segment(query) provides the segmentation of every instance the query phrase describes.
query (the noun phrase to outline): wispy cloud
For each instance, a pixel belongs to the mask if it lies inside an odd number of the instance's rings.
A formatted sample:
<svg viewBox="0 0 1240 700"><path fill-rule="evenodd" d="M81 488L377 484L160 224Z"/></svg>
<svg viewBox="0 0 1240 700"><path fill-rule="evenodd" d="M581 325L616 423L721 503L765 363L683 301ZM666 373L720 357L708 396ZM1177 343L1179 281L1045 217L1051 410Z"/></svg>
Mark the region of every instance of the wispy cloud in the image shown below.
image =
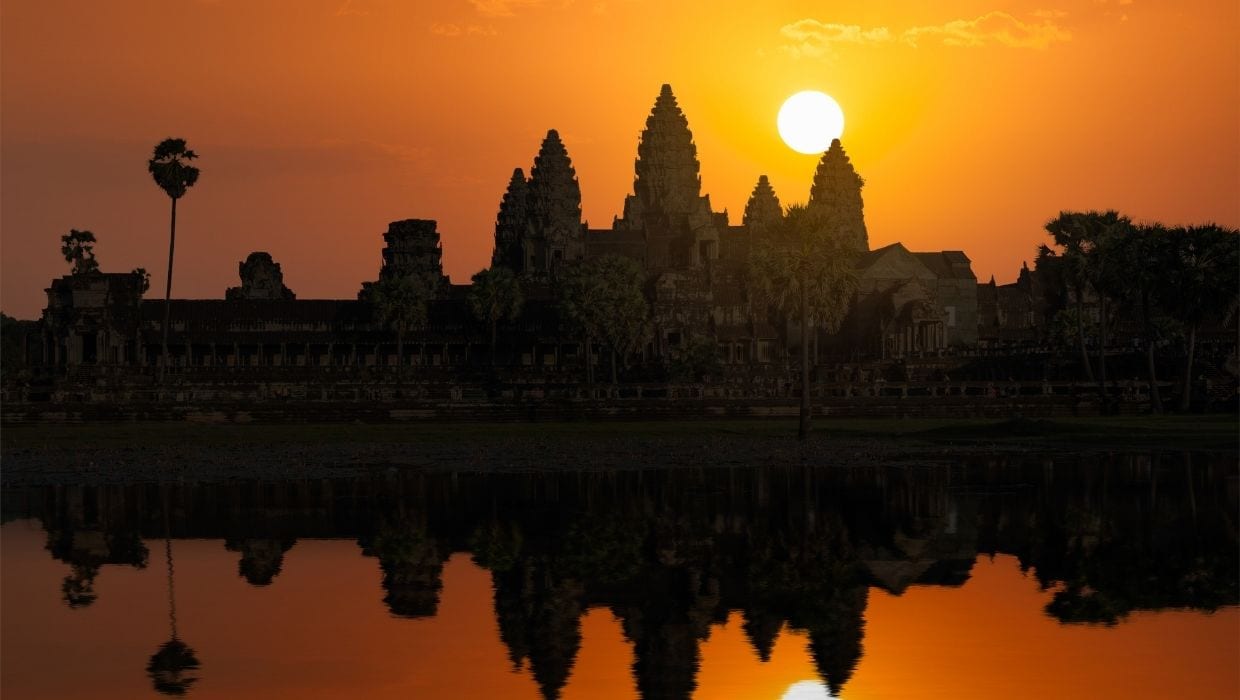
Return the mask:
<svg viewBox="0 0 1240 700"><path fill-rule="evenodd" d="M947 46L972 47L998 45L1014 48L1027 48L1044 49L1053 44L1071 40L1071 34L1048 19L1035 23L1027 23L1007 13L995 11L972 20L956 20L935 26L915 27L907 30L901 35L901 39L912 46L917 46L923 41L935 41Z"/></svg>
<svg viewBox="0 0 1240 700"><path fill-rule="evenodd" d="M463 25L452 23L434 23L430 25L430 33L437 35L447 37L480 36L492 36L497 34L497 30L493 27L488 25L467 24Z"/></svg>
<svg viewBox="0 0 1240 700"><path fill-rule="evenodd" d="M514 16L519 9L542 6L550 4L550 0L469 0L470 4L483 16L494 17L507 17ZM572 0L559 0L560 4L569 4Z"/></svg>
<svg viewBox="0 0 1240 700"><path fill-rule="evenodd" d="M869 45L887 42L892 38L888 28L880 27L865 29L858 25L848 25L833 23L825 23L812 19L804 19L797 22L783 26L780 31L791 43L785 45L785 49L795 54L813 58L827 57L833 54L832 46L840 44Z"/></svg>
<svg viewBox="0 0 1240 700"><path fill-rule="evenodd" d="M913 48L932 44L959 47L1001 46L1011 48L1045 49L1053 44L1070 41L1071 33L1052 21L1067 15L1061 10L1041 10L1033 14L1038 21L1024 21L1004 12L991 12L971 20L957 19L942 24L911 27L896 33L885 27L870 27L824 22L807 18L781 27L780 32L785 40L781 50L796 56L811 58L833 58L838 46L874 46L898 41Z"/></svg>

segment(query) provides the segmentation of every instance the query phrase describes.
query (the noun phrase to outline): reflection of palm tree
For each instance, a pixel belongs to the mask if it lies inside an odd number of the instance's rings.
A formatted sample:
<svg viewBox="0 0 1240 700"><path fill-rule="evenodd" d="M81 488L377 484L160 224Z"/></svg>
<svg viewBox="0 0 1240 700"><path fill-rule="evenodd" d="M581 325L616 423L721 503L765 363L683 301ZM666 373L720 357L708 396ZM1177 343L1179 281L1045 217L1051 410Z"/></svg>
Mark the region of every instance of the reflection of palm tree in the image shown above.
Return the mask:
<svg viewBox="0 0 1240 700"><path fill-rule="evenodd" d="M174 570L169 526L168 497L165 489L163 495L163 514L165 534L165 552L167 567L170 629L170 640L162 645L151 658L147 667L147 672L157 692L167 695L184 695L199 678L192 673L201 666L192 648L179 639L177 629L174 584Z"/></svg>

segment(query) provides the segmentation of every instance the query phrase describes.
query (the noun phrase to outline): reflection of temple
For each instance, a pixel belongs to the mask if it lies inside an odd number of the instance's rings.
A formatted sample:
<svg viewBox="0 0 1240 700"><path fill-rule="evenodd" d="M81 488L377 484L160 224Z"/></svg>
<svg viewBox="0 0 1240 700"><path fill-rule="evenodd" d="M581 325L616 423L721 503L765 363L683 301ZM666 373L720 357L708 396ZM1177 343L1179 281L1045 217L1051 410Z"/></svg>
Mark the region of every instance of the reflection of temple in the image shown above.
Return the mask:
<svg viewBox="0 0 1240 700"><path fill-rule="evenodd" d="M491 574L498 630L513 665L529 668L544 697L557 698L572 672L582 640L581 616L592 607L612 610L634 650L633 675L644 698L686 698L694 691L702 643L731 612L739 612L756 657L767 660L781 629L804 632L819 675L832 691L845 688L864 649L864 613L871 586L898 595L917 585L957 586L966 581L978 553L1012 553L1047 587L1058 586L1046 612L1064 622L1116 623L1135 610L1183 607L1208 610L1240 603L1235 459L1182 455L1072 458L983 458L956 465L821 469L736 469L578 474L406 474L345 481L311 480L171 488L168 514L172 537L218 538L240 553L240 574L254 585L282 586L279 560L298 537L355 538L383 573L380 596L393 615L413 618L437 614L444 562L454 552L467 551ZM42 517L53 556L94 577L112 564L140 566L147 560L142 539L164 535L159 486L98 486L5 491L4 517Z"/></svg>

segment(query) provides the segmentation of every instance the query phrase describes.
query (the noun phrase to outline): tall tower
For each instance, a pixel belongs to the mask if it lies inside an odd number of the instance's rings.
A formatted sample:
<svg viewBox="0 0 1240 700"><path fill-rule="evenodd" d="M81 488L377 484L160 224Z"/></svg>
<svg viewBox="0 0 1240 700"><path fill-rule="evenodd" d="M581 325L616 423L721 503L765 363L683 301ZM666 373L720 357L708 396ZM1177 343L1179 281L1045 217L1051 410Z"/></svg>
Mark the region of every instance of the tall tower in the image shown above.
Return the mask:
<svg viewBox="0 0 1240 700"><path fill-rule="evenodd" d="M641 134L635 166L634 193L626 197L623 214L613 225L614 230L644 230L647 243L647 265L655 269L696 267L717 256L718 236L711 212L709 198L700 195L701 183L696 148L687 121L669 85L664 84Z"/></svg>
<svg viewBox="0 0 1240 700"><path fill-rule="evenodd" d="M865 182L855 171L839 139L835 139L821 158L815 174L808 204L809 208L830 212L840 227L839 234L860 251L868 251L868 235L864 220L861 190Z"/></svg>
<svg viewBox="0 0 1240 700"><path fill-rule="evenodd" d="M781 204L766 175L761 175L745 207L742 223L748 230L751 236L759 237L769 233L782 221L783 215Z"/></svg>
<svg viewBox="0 0 1240 700"><path fill-rule="evenodd" d="M521 168L515 168L506 191L501 201L495 227L495 240L491 266L504 266L518 273L524 270L524 256L522 248L522 239L529 222L528 200L529 196L529 184Z"/></svg>
<svg viewBox="0 0 1240 700"><path fill-rule="evenodd" d="M523 258L522 270L528 273L552 272L561 262L580 260L585 256L584 231L581 220L581 201L580 186L570 159L557 131L552 128L547 134L535 159L528 185L527 226L522 240Z"/></svg>

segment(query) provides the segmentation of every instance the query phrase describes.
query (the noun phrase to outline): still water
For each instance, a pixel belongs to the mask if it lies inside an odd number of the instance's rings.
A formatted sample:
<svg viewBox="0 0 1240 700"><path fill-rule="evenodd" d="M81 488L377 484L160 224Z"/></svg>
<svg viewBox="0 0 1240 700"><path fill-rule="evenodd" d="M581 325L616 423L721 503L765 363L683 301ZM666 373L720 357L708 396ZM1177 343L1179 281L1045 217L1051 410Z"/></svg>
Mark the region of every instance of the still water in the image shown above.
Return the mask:
<svg viewBox="0 0 1240 700"><path fill-rule="evenodd" d="M1 537L3 698L135 698L182 694L197 698L678 698L804 700L830 698L1234 698L1240 695L1240 612L1237 460L1184 454L1085 457L995 457L898 467L644 471L534 474L417 474L380 470L362 479L27 487L5 489Z"/></svg>

